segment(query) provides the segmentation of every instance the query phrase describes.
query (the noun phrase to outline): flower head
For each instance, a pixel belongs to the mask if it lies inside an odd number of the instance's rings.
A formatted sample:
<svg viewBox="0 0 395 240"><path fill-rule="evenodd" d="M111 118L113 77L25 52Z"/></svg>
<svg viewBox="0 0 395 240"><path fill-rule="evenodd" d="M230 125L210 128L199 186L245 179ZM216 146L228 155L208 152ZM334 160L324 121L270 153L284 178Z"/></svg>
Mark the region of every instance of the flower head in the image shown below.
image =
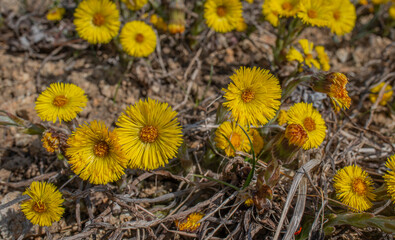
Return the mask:
<svg viewBox="0 0 395 240"><path fill-rule="evenodd" d="M299 7L298 17L301 19L303 23L312 25L313 26L323 27L328 25L329 11L326 1L322 0L300 0L298 9Z"/></svg>
<svg viewBox="0 0 395 240"><path fill-rule="evenodd" d="M189 214L187 218L180 222L177 220L176 219L175 223L179 231L195 232L200 226L202 224L198 223L204 216L205 215L199 212L196 212L194 213Z"/></svg>
<svg viewBox="0 0 395 240"><path fill-rule="evenodd" d="M293 47L291 47L286 56L287 61L298 61L299 63L303 63L304 59L304 57L298 50Z"/></svg>
<svg viewBox="0 0 395 240"><path fill-rule="evenodd" d="M251 142L252 140L254 152L257 154L258 153L260 153L263 148L264 142L263 138L262 137L258 131L259 130L254 129L250 129L250 131L249 132L252 137Z"/></svg>
<svg viewBox="0 0 395 240"><path fill-rule="evenodd" d="M277 10L273 8L272 3L274 3L277 1L275 0L265 0L262 6L262 12L265 17L266 20L275 27L279 26L278 25L279 20L278 11L275 11Z"/></svg>
<svg viewBox="0 0 395 240"><path fill-rule="evenodd" d="M77 31L80 37L92 44L107 43L118 34L120 26L119 16L119 12L116 7L115 3L109 0L83 0L78 6L75 11L74 16L75 17L74 22Z"/></svg>
<svg viewBox="0 0 395 240"><path fill-rule="evenodd" d="M383 87L385 83L386 82L383 82L370 89L369 99L370 99L372 103L375 103L377 100L379 93ZM391 98L393 94L392 88L390 84L388 84L385 89L385 91L380 102L378 103L384 107Z"/></svg>
<svg viewBox="0 0 395 240"><path fill-rule="evenodd" d="M235 150L240 151L249 152L251 148L250 141L249 143L248 136L251 140L253 139L251 135L246 135L239 125L234 122L223 122L216 131L214 140L218 148L224 150L225 154L230 157L235 156Z"/></svg>
<svg viewBox="0 0 395 240"><path fill-rule="evenodd" d="M240 0L206 0L204 7L204 17L208 26L213 29L217 32L226 33L224 32L229 32L236 28L238 22L242 16L242 5Z"/></svg>
<svg viewBox="0 0 395 240"><path fill-rule="evenodd" d="M60 122L63 121L69 121L75 118L80 111L86 106L87 98L82 89L77 86L73 84L63 83L52 83L49 87L38 96L36 103L35 109L39 117L44 121L53 121L54 124L58 118Z"/></svg>
<svg viewBox="0 0 395 240"><path fill-rule="evenodd" d="M145 23L141 21L133 21L125 24L121 31L120 37L120 41L123 48L125 52L132 56L137 57L146 57L152 53L155 50L157 37L152 27Z"/></svg>
<svg viewBox="0 0 395 240"><path fill-rule="evenodd" d="M281 17L294 17L297 13L299 10L298 8L299 0L277 0L273 1L273 0L269 2L272 4L271 8L275 11L279 13L277 14Z"/></svg>
<svg viewBox="0 0 395 240"><path fill-rule="evenodd" d="M320 113L315 109L314 109L312 104L308 104L301 102L303 103L298 103L292 106L288 111L288 124L297 124L303 127L303 128L307 134L308 139L306 141L303 145L303 147L305 150L318 147L322 143L324 139L326 134L325 132L326 128L325 123Z"/></svg>
<svg viewBox="0 0 395 240"><path fill-rule="evenodd" d="M154 26L160 30L165 31L167 31L168 26L167 25L167 24L164 19L156 14L152 14L149 21L150 21L150 23L154 25Z"/></svg>
<svg viewBox="0 0 395 240"><path fill-rule="evenodd" d="M145 101L140 100L138 103L127 108L125 112L119 118L117 123L118 129L117 129L122 147L129 160L129 167L136 168L152 170L165 165L170 159L175 157L182 142L182 134L181 127L176 117L177 113L166 103L161 103L155 100L149 98Z"/></svg>
<svg viewBox="0 0 395 240"><path fill-rule="evenodd" d="M280 105L281 91L278 79L268 72L269 70L262 69L254 67L254 68L241 67L236 73L229 77L233 81L229 84L227 89L222 89L225 93L224 97L227 101L222 104L230 110L234 119L242 126L251 125L265 124L274 117Z"/></svg>
<svg viewBox="0 0 395 240"><path fill-rule="evenodd" d="M385 166L389 169L385 175L383 177L385 181L387 188L387 192L388 194L391 198L394 203L395 203L395 155L393 155L388 158L386 163Z"/></svg>
<svg viewBox="0 0 395 240"><path fill-rule="evenodd" d="M46 16L47 20L52 21L60 21L63 17L63 16L65 13L65 8L62 8L56 7L51 9L50 9Z"/></svg>
<svg viewBox="0 0 395 240"><path fill-rule="evenodd" d="M287 121L288 115L286 110L280 110L280 112L277 120L278 120L279 125L283 125L287 123Z"/></svg>
<svg viewBox="0 0 395 240"><path fill-rule="evenodd" d="M329 71L330 69L329 58L326 52L325 53L325 48L322 46L316 46L315 49L316 50L319 62L321 65L321 69L324 71Z"/></svg>
<svg viewBox="0 0 395 240"><path fill-rule="evenodd" d="M339 170L334 177L334 187L337 194L337 198L341 200L345 204L351 207L351 211L364 211L369 209L372 205L371 201L375 199L376 196L373 192L374 189L372 180L369 175L358 166L352 165Z"/></svg>
<svg viewBox="0 0 395 240"><path fill-rule="evenodd" d="M33 224L37 224L40 226L51 226L53 222L60 220L64 212L64 208L62 206L63 200L62 195L56 188L53 184L44 182L32 182L30 186L26 190L22 195L27 195L31 197L31 199L24 201L21 205L21 209L24 214L29 221Z"/></svg>
<svg viewBox="0 0 395 240"><path fill-rule="evenodd" d="M335 33L337 35L343 35L352 31L355 25L356 17L356 12L354 4L352 3L348 0L333 0L331 5L330 6L330 12L328 21L331 32Z"/></svg>
<svg viewBox="0 0 395 240"><path fill-rule="evenodd" d="M124 2L129 9L135 11L140 10L146 3L147 5L148 0L122 0L122 2Z"/></svg>
<svg viewBox="0 0 395 240"><path fill-rule="evenodd" d="M303 145L307 142L308 138L308 136L307 132L303 126L298 124L288 124L285 131L285 136L288 140L289 144L291 144L295 145L299 147L303 147Z"/></svg>
<svg viewBox="0 0 395 240"><path fill-rule="evenodd" d="M90 183L95 184L106 184L118 180L124 173L128 161L121 149L118 137L115 131L109 131L104 122L95 120L90 123L86 123L78 127L69 138L67 142L69 146L66 150L66 154L69 159L69 164L71 164L71 169L84 180L89 180Z"/></svg>
<svg viewBox="0 0 395 240"><path fill-rule="evenodd" d="M303 50L304 56L304 60L307 66L312 67L312 63L317 69L320 69L320 65L318 61L313 57L313 50L314 44L306 39L301 39L298 41Z"/></svg>

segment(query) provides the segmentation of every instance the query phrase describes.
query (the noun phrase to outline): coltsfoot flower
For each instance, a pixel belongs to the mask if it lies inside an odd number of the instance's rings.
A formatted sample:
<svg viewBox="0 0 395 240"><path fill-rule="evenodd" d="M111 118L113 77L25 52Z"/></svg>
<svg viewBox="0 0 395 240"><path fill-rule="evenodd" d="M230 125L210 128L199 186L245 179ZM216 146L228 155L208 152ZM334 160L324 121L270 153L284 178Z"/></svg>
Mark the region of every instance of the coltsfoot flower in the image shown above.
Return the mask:
<svg viewBox="0 0 395 240"><path fill-rule="evenodd" d="M125 24L121 31L120 37L120 41L123 48L125 52L131 56L136 57L147 57L155 50L157 38L155 33L151 26L141 21L133 21Z"/></svg>
<svg viewBox="0 0 395 240"><path fill-rule="evenodd" d="M247 136L241 128L234 122L223 122L218 128L215 133L215 137L214 140L218 148L224 150L225 154L231 157L236 155L234 150L239 151L249 152L251 148L250 141L249 143L248 136L252 141L252 136L250 135Z"/></svg>
<svg viewBox="0 0 395 240"><path fill-rule="evenodd" d="M279 26L278 25L279 19L279 13L272 7L273 3L276 3L276 0L265 0L262 6L262 12L268 22L275 27Z"/></svg>
<svg viewBox="0 0 395 240"><path fill-rule="evenodd" d="M196 213L191 213L187 218L180 222L177 220L176 219L175 223L179 231L195 232L199 227L200 227L201 223L198 223L204 216L205 215L199 212L194 212Z"/></svg>
<svg viewBox="0 0 395 240"><path fill-rule="evenodd" d="M60 21L65 13L65 8L57 7L56 7L49 10L46 16L47 20L52 21Z"/></svg>
<svg viewBox="0 0 395 240"><path fill-rule="evenodd" d="M285 131L285 136L288 140L289 144L291 144L295 145L299 147L303 147L303 146L307 141L309 138L307 133L303 126L299 124L288 124Z"/></svg>
<svg viewBox="0 0 395 240"><path fill-rule="evenodd" d="M287 121L289 125L293 124L297 124L303 127L303 128L307 134L308 138L304 144L303 143L303 148L306 150L320 146L324 139L326 134L326 129L325 122L322 118L321 114L315 109L314 109L312 104L306 104L308 103L298 103L292 106L288 111L288 119Z"/></svg>
<svg viewBox="0 0 395 240"><path fill-rule="evenodd" d="M341 200L345 204L351 207L351 211L357 212L358 211L365 211L372 207L372 202L376 197L373 191L374 189L372 180L369 175L358 166L353 165L342 168L338 171L334 177L334 187L337 194L337 198Z"/></svg>
<svg viewBox="0 0 395 240"><path fill-rule="evenodd" d="M271 7L273 10L277 12L280 17L292 17L296 16L297 12L299 11L298 6L299 8L299 0L273 0L269 2L272 4Z"/></svg>
<svg viewBox="0 0 395 240"><path fill-rule="evenodd" d="M287 123L287 121L288 115L286 110L280 110L280 112L277 120L278 120L279 125L283 125Z"/></svg>
<svg viewBox="0 0 395 240"><path fill-rule="evenodd" d="M330 5L330 9L328 21L329 27L331 30L331 32L336 34L337 35L343 35L352 31L355 25L356 17L356 12L354 4L352 3L348 0L332 0Z"/></svg>
<svg viewBox="0 0 395 240"><path fill-rule="evenodd" d="M299 11L297 15L302 21L303 23L313 25L311 26L316 26L321 27L328 26L329 23L328 20L330 16L329 8L329 4L325 3L327 2L323 0L300 0L298 8L299 8Z"/></svg>
<svg viewBox="0 0 395 240"><path fill-rule="evenodd" d="M321 69L324 71L329 71L330 69L330 63L329 65L330 60L326 52L325 53L325 48L322 46L316 46L315 49L317 53L318 59L321 66Z"/></svg>
<svg viewBox="0 0 395 240"><path fill-rule="evenodd" d="M388 158L386 163L385 166L390 169L387 172L383 177L385 181L388 195L389 195L394 203L395 203L395 155L393 155Z"/></svg>
<svg viewBox="0 0 395 240"><path fill-rule="evenodd" d="M378 97L380 91L383 87L385 83L383 82L370 89L371 93L369 94L369 98L372 103L375 103ZM388 84L385 89L385 91L381 100L379 103L380 105L385 106L387 103L391 98L393 94L391 84Z"/></svg>
<svg viewBox="0 0 395 240"><path fill-rule="evenodd" d="M268 72L269 70L262 69L254 67L254 68L241 67L236 73L229 77L233 81L229 84L227 89L222 89L225 93L224 97L227 101L222 104L231 111L233 119L238 122L241 126L265 124L275 116L277 110L279 109L281 96L281 90L278 79Z"/></svg>
<svg viewBox="0 0 395 240"><path fill-rule="evenodd" d="M175 157L183 140L181 127L176 117L177 113L166 103L161 103L155 100L149 98L145 101L141 100L134 105L128 107L124 113L119 117L117 124L117 129L122 147L129 161L130 168L137 168L147 170L153 170L168 163L168 160Z"/></svg>
<svg viewBox="0 0 395 240"><path fill-rule="evenodd" d="M122 0L130 10L135 11L140 10L146 3L147 5L148 0Z"/></svg>
<svg viewBox="0 0 395 240"><path fill-rule="evenodd" d="M264 141L262 137L257 129L250 129L250 131L249 132L252 137L251 141L252 141L255 154L260 153L263 148L264 144Z"/></svg>
<svg viewBox="0 0 395 240"><path fill-rule="evenodd" d="M242 16L242 3L238 0L206 0L204 7L204 17L208 26L213 29L217 32L226 33L224 32L229 32L236 28L238 22Z"/></svg>
<svg viewBox="0 0 395 240"><path fill-rule="evenodd" d="M124 173L124 169L126 168L128 161L122 151L116 131L109 131L104 122L95 120L90 123L86 123L78 127L69 138L67 142L69 146L66 150L66 154L69 159L69 164L71 164L71 169L84 180L88 180L91 184L106 184L118 180Z"/></svg>
<svg viewBox="0 0 395 240"><path fill-rule="evenodd" d="M77 86L73 84L63 83L52 83L49 87L38 96L36 103L35 109L39 117L44 121L52 121L54 124L58 118L59 122L66 121L70 121L76 117L79 112L81 112L86 105L87 101L87 98L82 89Z"/></svg>
<svg viewBox="0 0 395 240"><path fill-rule="evenodd" d="M62 195L56 188L53 184L44 182L32 182L30 186L26 190L22 195L27 195L31 197L31 199L24 201L21 205L21 209L26 217L32 224L42 226L51 226L53 222L59 221L64 213L64 209L62 206L63 200Z"/></svg>
<svg viewBox="0 0 395 240"><path fill-rule="evenodd" d="M75 11L74 16L74 25L76 26L76 30L81 38L87 41L92 44L107 43L118 34L119 28L120 28L119 13L118 9L116 7L115 3L109 0L83 0L78 6Z"/></svg>

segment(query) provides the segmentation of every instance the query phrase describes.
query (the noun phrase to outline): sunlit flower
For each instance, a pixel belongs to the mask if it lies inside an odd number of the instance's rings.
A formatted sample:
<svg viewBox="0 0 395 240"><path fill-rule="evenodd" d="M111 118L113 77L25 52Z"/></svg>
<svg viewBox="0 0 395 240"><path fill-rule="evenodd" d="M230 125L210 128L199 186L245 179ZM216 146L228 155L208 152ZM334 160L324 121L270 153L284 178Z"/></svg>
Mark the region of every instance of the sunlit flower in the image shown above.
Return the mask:
<svg viewBox="0 0 395 240"><path fill-rule="evenodd" d="M201 223L198 223L204 216L205 215L199 212L197 212L189 214L187 218L180 222L181 221L176 220L175 223L179 231L195 232L199 227L200 227Z"/></svg>
<svg viewBox="0 0 395 240"><path fill-rule="evenodd" d="M302 21L303 23L312 25L313 26L323 27L328 25L328 19L330 16L329 10L326 1L322 0L300 0L299 5L299 9L298 16Z"/></svg>
<svg viewBox="0 0 395 240"><path fill-rule="evenodd" d="M44 182L32 182L30 186L26 190L22 195L28 195L31 199L24 201L21 205L21 209L24 214L29 221L33 224L37 224L40 226L51 226L53 222L59 221L64 213L64 209L62 206L63 200L62 195L56 188L53 184Z"/></svg>
<svg viewBox="0 0 395 240"><path fill-rule="evenodd" d="M345 204L351 207L350 210L355 212L360 211L365 211L372 207L371 201L375 199L375 195L373 192L374 189L372 180L369 175L358 166L352 165L339 170L334 177L334 187L337 194L337 198L341 200Z"/></svg>
<svg viewBox="0 0 395 240"><path fill-rule="evenodd" d="M177 113L166 103L161 103L155 100L149 98L145 101L141 100L134 105L128 107L124 113L119 118L117 123L118 129L117 129L122 147L129 160L129 166L132 168L138 168L148 170L153 170L168 163L168 160L175 157L182 142L182 132L181 127L176 117Z"/></svg>
<svg viewBox="0 0 395 240"><path fill-rule="evenodd" d="M308 136L307 141L302 145L305 150L313 148L316 148L321 145L325 137L326 133L325 134L326 129L325 122L322 118L321 114L317 110L312 107L314 105L301 102L294 105L288 110L288 121L287 119L288 124L297 124L302 126L306 132Z"/></svg>
<svg viewBox="0 0 395 240"><path fill-rule="evenodd" d="M238 0L206 0L204 7L204 17L208 26L213 29L217 32L226 33L224 32L229 32L236 28L239 20L242 16L242 3Z"/></svg>
<svg viewBox="0 0 395 240"><path fill-rule="evenodd" d="M109 0L83 0L78 6L75 11L74 16L74 23L79 36L87 41L92 44L107 43L118 34L120 26L119 16L119 12L116 7L115 3Z"/></svg>
<svg viewBox="0 0 395 240"><path fill-rule="evenodd" d="M269 2L272 4L271 8L275 11L279 13L277 14L281 17L294 17L299 10L298 8L299 0L273 0Z"/></svg>
<svg viewBox="0 0 395 240"><path fill-rule="evenodd" d="M104 122L95 120L90 123L86 123L78 127L69 138L67 142L69 146L66 150L66 154L71 165L71 169L84 180L89 180L90 183L95 184L106 184L118 180L124 173L128 161L122 151L116 132L109 131Z"/></svg>
<svg viewBox="0 0 395 240"><path fill-rule="evenodd" d="M155 50L157 38L155 33L151 26L141 21L133 21L125 24L121 31L120 37L120 41L123 48L125 52L132 56L137 57L146 57L152 53Z"/></svg>
<svg viewBox="0 0 395 240"><path fill-rule="evenodd" d="M384 81L376 86L370 89L369 99L370 99L372 103L375 103L377 100L379 93L383 87L385 83ZM384 107L391 98L393 94L393 90L392 89L391 84L388 84L385 89L384 91L385 91L380 102L378 103Z"/></svg>
<svg viewBox="0 0 395 240"><path fill-rule="evenodd" d="M306 143L308 139L308 135L307 132L303 126L299 124L288 124L285 131L285 136L288 140L289 144L291 144L295 145L299 147L303 147L305 143Z"/></svg>
<svg viewBox="0 0 395 240"><path fill-rule="evenodd" d="M73 84L63 83L52 83L49 87L38 96L36 103L35 109L39 117L44 121L53 121L54 124L58 118L60 122L63 121L69 121L73 119L77 116L77 113L81 112L86 105L87 101L87 98L82 89L77 86Z"/></svg>
<svg viewBox="0 0 395 240"><path fill-rule="evenodd" d="M394 203L395 203L395 155L393 155L388 158L386 163L385 166L390 169L387 172L383 177L385 181L388 195L389 195Z"/></svg>
<svg viewBox="0 0 395 240"><path fill-rule="evenodd" d="M122 2L124 2L129 9L135 11L140 10L146 3L147 5L148 0L122 0Z"/></svg>
<svg viewBox="0 0 395 240"><path fill-rule="evenodd" d="M47 20L52 21L60 21L65 13L65 8L57 7L50 9L46 16Z"/></svg>
<svg viewBox="0 0 395 240"><path fill-rule="evenodd" d="M279 19L278 13L272 6L272 2L274 2L277 0L265 0L262 6L262 12L265 17L266 20L275 27L279 26L278 25Z"/></svg>
<svg viewBox="0 0 395 240"><path fill-rule="evenodd" d="M319 62L321 65L321 69L324 71L329 71L330 69L329 58L326 52L325 53L325 48L322 46L316 46L315 49L316 50Z"/></svg>
<svg viewBox="0 0 395 240"><path fill-rule="evenodd" d="M258 130L254 129L250 129L250 131L249 132L252 137L251 142L252 140L253 146L253 147L255 154L260 153L263 148L264 142L264 141Z"/></svg>
<svg viewBox="0 0 395 240"><path fill-rule="evenodd" d="M301 46L303 50L304 56L304 60L307 66L311 68L312 67L312 63L317 69L320 69L320 65L318 61L313 57L313 50L314 44L306 39L301 39L298 41Z"/></svg>
<svg viewBox="0 0 395 240"><path fill-rule="evenodd" d="M234 150L239 151L249 152L251 148L250 141L249 143L248 136L251 140L253 139L251 135L247 136L241 128L234 122L223 122L218 128L215 133L215 137L214 140L218 148L224 150L225 154L231 157L236 155Z"/></svg>
<svg viewBox="0 0 395 240"><path fill-rule="evenodd" d="M265 124L276 115L276 112L280 106L281 90L278 79L268 72L269 70L262 69L254 67L254 68L241 67L229 78L232 80L227 89L222 89L225 93L224 97L227 101L222 104L231 111L232 116L241 126L252 125L256 126L260 124Z"/></svg>
<svg viewBox="0 0 395 240"><path fill-rule="evenodd" d="M330 12L328 22L329 20L329 27L334 34L338 35L343 35L352 31L355 25L356 17L356 12L354 4L352 3L348 0L332 0L332 3L330 5Z"/></svg>
<svg viewBox="0 0 395 240"><path fill-rule="evenodd" d="M278 120L279 125L283 125L287 123L287 121L288 115L286 110L280 110L280 112L277 120Z"/></svg>

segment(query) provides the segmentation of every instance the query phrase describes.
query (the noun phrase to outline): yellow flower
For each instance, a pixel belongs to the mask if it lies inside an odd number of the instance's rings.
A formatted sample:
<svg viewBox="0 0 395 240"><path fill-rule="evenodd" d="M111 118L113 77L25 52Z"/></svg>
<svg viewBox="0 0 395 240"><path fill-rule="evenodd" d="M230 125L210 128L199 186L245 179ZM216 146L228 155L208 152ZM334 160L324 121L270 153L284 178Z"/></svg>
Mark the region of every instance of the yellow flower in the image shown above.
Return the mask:
<svg viewBox="0 0 395 240"><path fill-rule="evenodd" d="M317 53L318 58L321 65L321 69L324 71L329 71L330 69L329 58L326 52L325 53L325 48L322 46L316 46L315 49Z"/></svg>
<svg viewBox="0 0 395 240"><path fill-rule="evenodd" d="M82 89L77 86L73 84L63 83L52 83L49 87L38 96L36 103L35 109L39 117L44 121L51 121L56 122L58 117L61 124L62 119L64 121L70 121L76 117L79 112L86 106L87 98Z"/></svg>
<svg viewBox="0 0 395 240"><path fill-rule="evenodd" d="M63 17L63 16L65 13L65 8L62 8L56 7L51 9L50 9L46 16L47 20L52 21L60 21Z"/></svg>
<svg viewBox="0 0 395 240"><path fill-rule="evenodd" d="M33 224L37 224L40 226L51 226L53 222L60 220L64 212L64 208L62 206L63 200L62 195L56 188L53 184L44 182L32 182L30 186L26 190L22 195L27 195L31 197L31 199L24 201L21 205L21 209L24 214L29 221Z"/></svg>
<svg viewBox="0 0 395 240"><path fill-rule="evenodd" d="M363 5L367 5L368 3L368 1L366 0L359 0L359 4Z"/></svg>
<svg viewBox="0 0 395 240"><path fill-rule="evenodd" d="M390 8L389 9L389 14L391 18L395 20L395 4L392 4Z"/></svg>
<svg viewBox="0 0 395 240"><path fill-rule="evenodd" d="M150 23L151 23L157 28L160 30L165 31L167 31L168 26L167 25L163 18L161 17L156 14L152 14L150 18Z"/></svg>
<svg viewBox="0 0 395 240"><path fill-rule="evenodd" d="M118 180L124 173L128 161L121 149L118 136L115 131L110 132L103 122L94 120L90 124L86 123L78 127L69 138L67 142L69 146L65 151L71 165L71 169L84 180L89 180L90 183L95 184L106 184Z"/></svg>
<svg viewBox="0 0 395 240"><path fill-rule="evenodd" d="M317 69L320 69L320 65L318 61L313 57L313 50L314 44L306 39L301 39L298 41L302 48L304 53L304 60L307 66L312 67L312 63Z"/></svg>
<svg viewBox="0 0 395 240"><path fill-rule="evenodd" d="M113 38L117 35L120 27L119 13L114 2L107 0L83 0L78 6L75 11L74 16L75 17L74 22L76 30L81 38L87 41L92 44L104 43L108 43Z"/></svg>
<svg viewBox="0 0 395 240"><path fill-rule="evenodd" d="M220 149L224 150L226 155L232 157L236 155L234 150L239 151L249 152L251 148L248 136L252 141L253 139L251 135L247 136L241 128L234 122L223 122L216 131L214 141L216 142L216 146Z"/></svg>
<svg viewBox="0 0 395 240"><path fill-rule="evenodd" d="M263 138L262 137L259 133L258 130L254 129L250 129L250 131L249 132L252 137L251 142L252 140L253 146L253 147L255 154L256 154L260 153L263 148L264 142Z"/></svg>
<svg viewBox="0 0 395 240"><path fill-rule="evenodd" d="M166 103L161 103L155 100L149 98L145 101L141 100L133 106L128 107L124 113L119 118L117 124L119 128L117 129L122 147L129 160L129 166L132 168L137 168L149 170L155 169L168 163L168 160L175 157L182 142L182 134L181 127L176 117L177 113Z"/></svg>
<svg viewBox="0 0 395 240"><path fill-rule="evenodd" d="M323 27L328 25L328 19L330 16L328 6L326 5L326 1L322 0L300 0L299 4L299 8L298 17L301 19L303 23L312 25L313 26Z"/></svg>
<svg viewBox="0 0 395 240"><path fill-rule="evenodd" d="M280 110L280 112L277 120L278 120L279 125L283 125L287 123L287 121L288 115L286 110Z"/></svg>
<svg viewBox="0 0 395 240"><path fill-rule="evenodd" d="M386 163L385 166L390 169L387 172L383 177L385 181L388 195L389 195L394 203L395 203L395 155L393 155L388 158Z"/></svg>
<svg viewBox="0 0 395 240"><path fill-rule="evenodd" d="M60 150L59 143L60 145L60 141L59 137L57 137L55 133L50 130L46 130L48 131L45 131L41 139L43 146L48 152L52 153Z"/></svg>
<svg viewBox="0 0 395 240"><path fill-rule="evenodd" d="M149 1L147 0L122 0L122 2L124 2L129 9L135 11L139 10Z"/></svg>
<svg viewBox="0 0 395 240"><path fill-rule="evenodd" d="M120 37L120 41L123 48L125 52L132 56L137 57L147 57L155 50L157 37L152 27L145 23L141 21L133 21L125 24L121 31Z"/></svg>
<svg viewBox="0 0 395 240"><path fill-rule="evenodd" d="M246 25L244 18L242 16L239 21L238 22L238 23L236 27L236 31L241 32L242 32L246 31L247 27L247 23Z"/></svg>
<svg viewBox="0 0 395 240"><path fill-rule="evenodd" d="M242 16L242 3L238 0L206 0L204 7L204 17L208 26L213 29L217 32L226 33L224 32L229 32L236 28L239 20Z"/></svg>
<svg viewBox="0 0 395 240"><path fill-rule="evenodd" d="M334 34L339 35L343 35L352 31L355 25L356 17L356 12L354 4L352 3L348 0L333 0L331 5L330 6L329 23L329 27Z"/></svg>
<svg viewBox="0 0 395 240"><path fill-rule="evenodd" d="M278 12L274 9L273 9L272 5L274 5L271 3L277 1L275 0L265 0L262 6L262 12L265 17L266 20L275 27L279 26L278 25L279 20L278 16Z"/></svg>
<svg viewBox="0 0 395 240"><path fill-rule="evenodd" d="M244 204L248 207L252 206L254 203L253 199L251 198L249 198L245 200Z"/></svg>
<svg viewBox="0 0 395 240"><path fill-rule="evenodd" d="M270 1L272 9L277 12L280 17L294 17L297 13L299 10L298 8L299 0L274 0Z"/></svg>
<svg viewBox="0 0 395 240"><path fill-rule="evenodd" d="M291 47L286 56L287 61L298 61L299 63L303 63L304 59L303 55L297 50L293 47Z"/></svg>
<svg viewBox="0 0 395 240"><path fill-rule="evenodd" d="M189 214L187 218L180 222L177 220L176 219L175 223L179 231L195 232L199 227L201 224L202 223L198 223L204 216L204 214L197 212Z"/></svg>
<svg viewBox="0 0 395 240"><path fill-rule="evenodd" d="M308 135L305 129L302 125L298 124L290 124L288 125L287 126L284 135L288 140L289 144L291 144L295 145L299 147L303 147L303 145L307 142L308 138Z"/></svg>
<svg viewBox="0 0 395 240"><path fill-rule="evenodd" d="M254 67L253 68L242 67L234 73L230 78L233 81L228 85L228 89L222 89L225 93L224 97L227 101L222 104L231 111L233 117L241 126L252 125L256 126L260 124L265 124L276 115L276 112L280 106L281 90L278 79L268 72L270 71Z"/></svg>
<svg viewBox="0 0 395 240"><path fill-rule="evenodd" d="M357 212L358 211L363 211L367 210L372 207L371 201L375 199L376 196L373 192L374 189L372 180L368 174L359 167L355 165L351 165L339 170L334 177L334 187L336 190L338 200L339 199L345 204L351 207L351 211Z"/></svg>
<svg viewBox="0 0 395 240"><path fill-rule="evenodd" d="M383 87L385 83L384 81L376 86L370 89L369 99L370 99L372 103L375 103L377 100L379 93ZM391 84L388 84L385 89L385 91L381 100L379 103L380 105L385 106L387 103L391 98L393 94Z"/></svg>
<svg viewBox="0 0 395 240"><path fill-rule="evenodd" d="M320 146L324 139L326 134L325 131L326 129L325 122L322 118L321 114L315 109L314 109L312 104L309 104L301 102L303 103L298 103L292 106L288 111L288 124L298 124L302 126L307 133L308 137L307 141L302 145L305 150Z"/></svg>

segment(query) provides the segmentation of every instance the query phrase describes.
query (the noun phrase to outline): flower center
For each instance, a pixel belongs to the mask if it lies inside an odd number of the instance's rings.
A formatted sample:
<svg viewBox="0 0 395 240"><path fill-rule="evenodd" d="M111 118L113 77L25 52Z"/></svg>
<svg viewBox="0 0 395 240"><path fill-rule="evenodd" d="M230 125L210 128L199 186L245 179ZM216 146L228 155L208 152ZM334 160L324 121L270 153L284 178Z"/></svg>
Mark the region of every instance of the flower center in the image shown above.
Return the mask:
<svg viewBox="0 0 395 240"><path fill-rule="evenodd" d="M103 15L99 13L95 13L97 14L94 14L92 21L94 25L99 27L100 26L104 24L105 23L105 19Z"/></svg>
<svg viewBox="0 0 395 240"><path fill-rule="evenodd" d="M316 11L311 9L309 10L308 10L307 14L309 18L317 18L318 15Z"/></svg>
<svg viewBox="0 0 395 240"><path fill-rule="evenodd" d="M292 4L288 2L284 2L282 5L283 10L290 11L294 8L293 7Z"/></svg>
<svg viewBox="0 0 395 240"><path fill-rule="evenodd" d="M226 14L226 10L225 6L218 6L217 9L217 15L220 17L224 17Z"/></svg>
<svg viewBox="0 0 395 240"><path fill-rule="evenodd" d="M244 102L247 103L251 102L255 97L255 92L252 92L254 91L247 89L249 90L245 90L242 94L241 97Z"/></svg>
<svg viewBox="0 0 395 240"><path fill-rule="evenodd" d="M33 206L33 210L36 212L41 213L45 211L46 209L45 205L41 200L36 202L35 203Z"/></svg>
<svg viewBox="0 0 395 240"><path fill-rule="evenodd" d="M310 117L307 117L303 122L304 127L310 132L316 129L316 125L314 120Z"/></svg>
<svg viewBox="0 0 395 240"><path fill-rule="evenodd" d="M365 195L367 191L367 186L365 182L360 178L356 178L358 179L353 180L352 184L352 188L354 192L360 195Z"/></svg>
<svg viewBox="0 0 395 240"><path fill-rule="evenodd" d="M159 133L157 128L153 126L146 126L142 128L140 132L140 138L143 142L147 143L151 143L155 142L155 141L158 137Z"/></svg>
<svg viewBox="0 0 395 240"><path fill-rule="evenodd" d="M98 143L94 145L94 154L99 157L103 157L107 155L109 152L109 146L105 141L102 141L98 142Z"/></svg>
<svg viewBox="0 0 395 240"><path fill-rule="evenodd" d="M68 101L67 97L63 95L59 95L58 97L57 95L53 101L53 105L55 105L57 107L61 107L65 105L66 105L66 104Z"/></svg>
<svg viewBox="0 0 395 240"><path fill-rule="evenodd" d="M135 39L138 43L142 43L144 40L144 35L140 33L138 33L135 38Z"/></svg>
<svg viewBox="0 0 395 240"><path fill-rule="evenodd" d="M285 132L285 136L288 140L290 144L293 144L297 146L302 147L308 139L308 136L306 132L301 125L297 124L292 124L288 125Z"/></svg>
<svg viewBox="0 0 395 240"><path fill-rule="evenodd" d="M335 12L334 10L333 16L335 20L339 20L341 16L340 17L340 12L336 10Z"/></svg>
<svg viewBox="0 0 395 240"><path fill-rule="evenodd" d="M235 149L239 148L241 144L241 136L237 133L232 133L230 137L230 141Z"/></svg>

